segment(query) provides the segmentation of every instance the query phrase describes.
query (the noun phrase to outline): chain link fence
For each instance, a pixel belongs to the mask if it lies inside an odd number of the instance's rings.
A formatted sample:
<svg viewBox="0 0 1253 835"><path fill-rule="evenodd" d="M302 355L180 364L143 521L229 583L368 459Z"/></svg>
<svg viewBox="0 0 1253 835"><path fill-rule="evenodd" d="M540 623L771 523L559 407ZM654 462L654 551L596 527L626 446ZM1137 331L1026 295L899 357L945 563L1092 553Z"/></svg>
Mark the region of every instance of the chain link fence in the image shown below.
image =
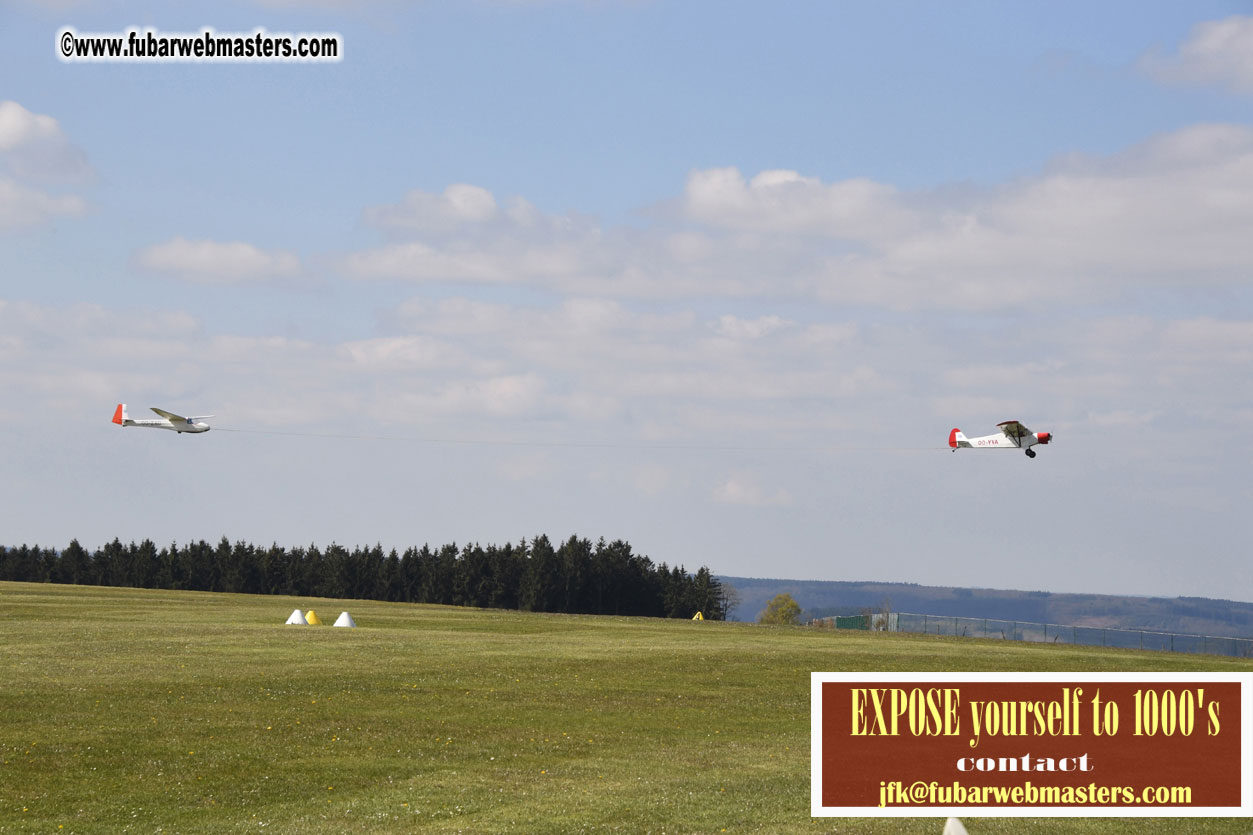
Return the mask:
<svg viewBox="0 0 1253 835"><path fill-rule="evenodd" d="M993 619L930 615L893 612L848 617L826 618L813 622L829 628L846 628L880 631L893 631L952 636L1068 644L1229 656L1243 658L1253 658L1253 639L1245 638L1208 636L1114 628L1073 626Z"/></svg>

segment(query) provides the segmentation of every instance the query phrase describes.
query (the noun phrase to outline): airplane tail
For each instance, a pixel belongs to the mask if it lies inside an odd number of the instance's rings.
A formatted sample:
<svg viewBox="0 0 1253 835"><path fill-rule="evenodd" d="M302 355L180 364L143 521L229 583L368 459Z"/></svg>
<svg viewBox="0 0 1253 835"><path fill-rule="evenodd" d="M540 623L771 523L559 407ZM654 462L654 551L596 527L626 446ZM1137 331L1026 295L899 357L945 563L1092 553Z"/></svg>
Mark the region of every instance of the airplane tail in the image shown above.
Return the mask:
<svg viewBox="0 0 1253 835"><path fill-rule="evenodd" d="M130 422L126 404L118 404L113 417L112 422L120 426L128 425Z"/></svg>
<svg viewBox="0 0 1253 835"><path fill-rule="evenodd" d="M970 445L964 433L958 428L953 428L950 433L949 440L949 446L954 449L960 448L968 448Z"/></svg>

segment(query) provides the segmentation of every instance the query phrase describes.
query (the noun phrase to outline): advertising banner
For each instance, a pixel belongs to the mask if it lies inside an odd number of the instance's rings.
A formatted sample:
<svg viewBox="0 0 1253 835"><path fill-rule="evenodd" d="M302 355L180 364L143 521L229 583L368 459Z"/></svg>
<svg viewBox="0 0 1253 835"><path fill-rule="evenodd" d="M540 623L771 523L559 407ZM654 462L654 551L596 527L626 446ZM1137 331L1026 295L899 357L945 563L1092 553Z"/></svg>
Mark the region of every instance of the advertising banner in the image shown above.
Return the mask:
<svg viewBox="0 0 1253 835"><path fill-rule="evenodd" d="M1236 816L1253 814L1250 720L1253 674L1185 673L934 673L898 674L812 673L812 815L817 816L912 816L951 814L1012 816Z"/></svg>

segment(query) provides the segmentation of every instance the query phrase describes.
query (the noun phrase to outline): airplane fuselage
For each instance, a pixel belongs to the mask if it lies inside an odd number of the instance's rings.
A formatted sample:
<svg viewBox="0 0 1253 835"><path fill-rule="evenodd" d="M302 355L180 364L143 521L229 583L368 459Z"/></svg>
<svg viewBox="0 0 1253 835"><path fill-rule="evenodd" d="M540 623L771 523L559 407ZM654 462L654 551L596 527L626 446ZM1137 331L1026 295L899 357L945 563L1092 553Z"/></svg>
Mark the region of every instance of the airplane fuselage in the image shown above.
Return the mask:
<svg viewBox="0 0 1253 835"><path fill-rule="evenodd" d="M966 438L958 445L974 448L1006 448L1017 449L1026 448L1041 443L1033 434L1017 439L1012 439L1002 434L992 435L974 438Z"/></svg>
<svg viewBox="0 0 1253 835"><path fill-rule="evenodd" d="M1050 444L1053 435L1049 432L1032 432L1017 421L1007 421L998 425L1003 429L1000 433L968 439L957 427L951 430L948 444L955 451L963 448L1004 449L1022 449L1028 457L1034 458L1036 454L1032 446Z"/></svg>

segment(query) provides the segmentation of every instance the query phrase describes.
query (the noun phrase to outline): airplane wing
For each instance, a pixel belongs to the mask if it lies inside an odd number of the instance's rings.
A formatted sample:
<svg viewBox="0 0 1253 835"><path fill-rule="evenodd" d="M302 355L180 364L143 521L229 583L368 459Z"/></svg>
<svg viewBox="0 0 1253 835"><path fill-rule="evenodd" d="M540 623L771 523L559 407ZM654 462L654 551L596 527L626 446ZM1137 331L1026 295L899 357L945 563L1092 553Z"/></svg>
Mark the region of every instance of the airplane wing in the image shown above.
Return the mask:
<svg viewBox="0 0 1253 835"><path fill-rule="evenodd" d="M1033 434L1031 431L1018 421L1010 420L998 424L998 428L1009 438L1016 440Z"/></svg>
<svg viewBox="0 0 1253 835"><path fill-rule="evenodd" d="M150 407L151 411L172 422L186 422L188 419L182 416L154 407Z"/></svg>

